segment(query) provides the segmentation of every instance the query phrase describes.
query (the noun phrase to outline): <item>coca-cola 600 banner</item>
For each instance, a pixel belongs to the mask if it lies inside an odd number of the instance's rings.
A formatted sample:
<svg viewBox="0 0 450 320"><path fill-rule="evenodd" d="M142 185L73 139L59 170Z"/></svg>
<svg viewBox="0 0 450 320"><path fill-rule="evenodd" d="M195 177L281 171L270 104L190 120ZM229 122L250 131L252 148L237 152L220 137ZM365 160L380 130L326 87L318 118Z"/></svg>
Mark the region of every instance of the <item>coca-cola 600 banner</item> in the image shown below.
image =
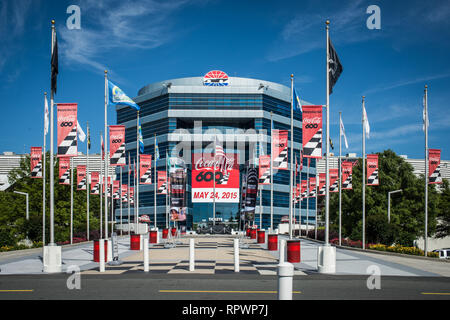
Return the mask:
<svg viewBox="0 0 450 320"><path fill-rule="evenodd" d="M215 197L215 202L239 203L239 176L238 155L233 153L228 153L223 156L216 156L215 161L213 155L201 153L194 153L192 157L192 202L213 202ZM214 173L215 175L215 196L214 193Z"/></svg>

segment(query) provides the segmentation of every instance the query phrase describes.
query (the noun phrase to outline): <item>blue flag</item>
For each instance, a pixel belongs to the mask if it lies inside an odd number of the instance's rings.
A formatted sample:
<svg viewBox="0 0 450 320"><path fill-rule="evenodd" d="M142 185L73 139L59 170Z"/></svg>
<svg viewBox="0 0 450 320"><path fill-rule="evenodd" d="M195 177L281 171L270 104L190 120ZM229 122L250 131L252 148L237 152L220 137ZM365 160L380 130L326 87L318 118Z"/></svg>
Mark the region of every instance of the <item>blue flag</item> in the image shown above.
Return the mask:
<svg viewBox="0 0 450 320"><path fill-rule="evenodd" d="M142 133L141 124L139 119L139 125L138 129L139 135L138 140L139 138L139 147L140 153L144 153L144 145Z"/></svg>
<svg viewBox="0 0 450 320"><path fill-rule="evenodd" d="M109 102L112 104L129 106L137 110L137 112L141 108L131 99L118 87L108 80L108 81Z"/></svg>
<svg viewBox="0 0 450 320"><path fill-rule="evenodd" d="M303 112L302 109L302 107L300 99L297 93L295 87L294 90L294 97L293 102L294 110L298 111Z"/></svg>
<svg viewBox="0 0 450 320"><path fill-rule="evenodd" d="M158 160L160 157L158 143L156 137L155 139L155 160Z"/></svg>

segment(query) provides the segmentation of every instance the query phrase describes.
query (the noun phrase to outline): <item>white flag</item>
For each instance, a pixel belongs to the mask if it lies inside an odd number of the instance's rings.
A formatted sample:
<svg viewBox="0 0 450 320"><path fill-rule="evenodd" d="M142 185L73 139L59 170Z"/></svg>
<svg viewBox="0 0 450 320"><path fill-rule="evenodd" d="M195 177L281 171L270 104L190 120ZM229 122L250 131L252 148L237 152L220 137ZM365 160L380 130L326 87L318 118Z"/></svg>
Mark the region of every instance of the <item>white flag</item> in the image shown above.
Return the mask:
<svg viewBox="0 0 450 320"><path fill-rule="evenodd" d="M348 149L348 144L346 136L345 131L344 125L341 118L340 119L340 125L342 134L340 134L344 136L344 140L346 148Z"/></svg>
<svg viewBox="0 0 450 320"><path fill-rule="evenodd" d="M86 138L86 135L83 130L79 124L78 119L77 121L77 131L79 138L81 142L84 142Z"/></svg>
<svg viewBox="0 0 450 320"><path fill-rule="evenodd" d="M369 137L370 139L370 127L367 116L366 111L364 105L363 107L363 112L364 128L368 139Z"/></svg>
<svg viewBox="0 0 450 320"><path fill-rule="evenodd" d="M425 133L425 121L427 125L427 129L429 126L429 124L428 111L426 107L425 95L424 94L423 101L423 130Z"/></svg>
<svg viewBox="0 0 450 320"><path fill-rule="evenodd" d="M48 132L49 119L49 115L48 106L47 98L45 95L45 106L44 123L44 134L45 136Z"/></svg>

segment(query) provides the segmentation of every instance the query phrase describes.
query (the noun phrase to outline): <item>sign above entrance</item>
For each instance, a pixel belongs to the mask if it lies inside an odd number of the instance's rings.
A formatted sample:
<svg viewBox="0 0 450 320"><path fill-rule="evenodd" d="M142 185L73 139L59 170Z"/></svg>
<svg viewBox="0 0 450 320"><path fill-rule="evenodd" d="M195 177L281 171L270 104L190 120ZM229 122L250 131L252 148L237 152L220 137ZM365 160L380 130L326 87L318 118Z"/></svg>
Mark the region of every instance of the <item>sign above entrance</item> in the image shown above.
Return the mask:
<svg viewBox="0 0 450 320"><path fill-rule="evenodd" d="M216 70L215 70L208 72L203 78L203 84L206 86L228 86L229 82L228 75L222 71Z"/></svg>

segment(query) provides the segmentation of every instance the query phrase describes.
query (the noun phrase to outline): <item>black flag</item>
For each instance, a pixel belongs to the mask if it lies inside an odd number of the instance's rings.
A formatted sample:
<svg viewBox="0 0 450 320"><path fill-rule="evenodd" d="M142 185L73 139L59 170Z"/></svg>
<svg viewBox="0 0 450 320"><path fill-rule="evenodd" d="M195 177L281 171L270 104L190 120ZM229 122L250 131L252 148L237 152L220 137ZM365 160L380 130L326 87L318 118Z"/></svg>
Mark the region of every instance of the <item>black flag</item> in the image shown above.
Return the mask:
<svg viewBox="0 0 450 320"><path fill-rule="evenodd" d="M55 34L55 39L52 56L51 59L51 90L53 94L56 93L57 80L58 68L58 49L56 31Z"/></svg>
<svg viewBox="0 0 450 320"><path fill-rule="evenodd" d="M343 68L341 64L338 56L332 44L331 39L329 39L329 90L330 95L332 93L332 89L337 81L343 70Z"/></svg>

